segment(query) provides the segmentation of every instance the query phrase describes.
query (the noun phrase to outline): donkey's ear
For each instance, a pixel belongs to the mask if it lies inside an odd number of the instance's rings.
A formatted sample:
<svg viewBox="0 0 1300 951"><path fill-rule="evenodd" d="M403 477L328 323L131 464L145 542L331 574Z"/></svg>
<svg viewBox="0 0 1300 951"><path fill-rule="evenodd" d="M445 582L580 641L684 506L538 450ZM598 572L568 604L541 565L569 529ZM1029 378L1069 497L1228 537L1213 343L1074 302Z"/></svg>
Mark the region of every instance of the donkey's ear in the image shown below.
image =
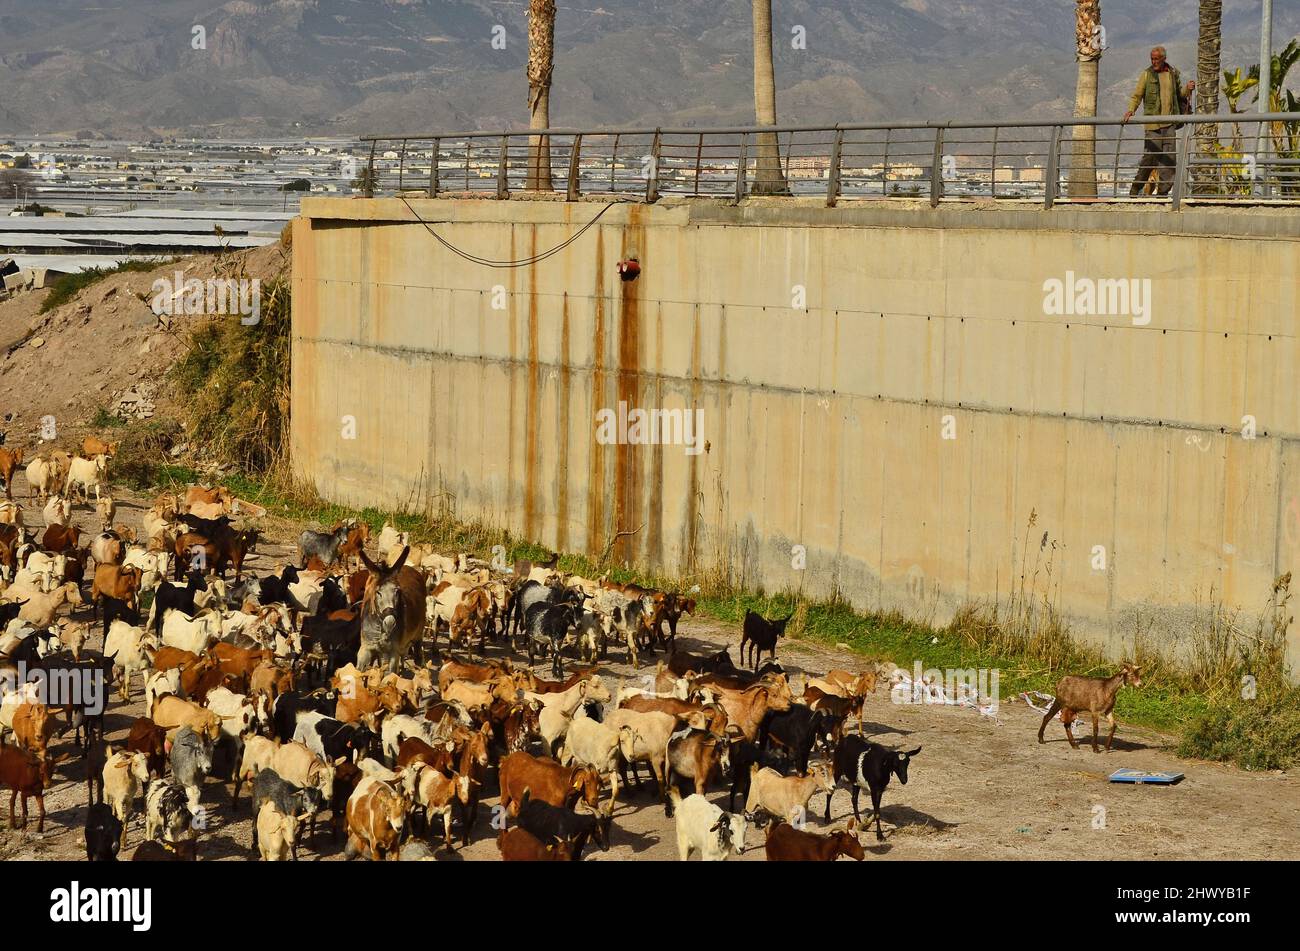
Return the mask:
<svg viewBox="0 0 1300 951"><path fill-rule="evenodd" d="M401 570L410 552L410 548L409 545L404 547L400 556L388 571L394 574Z"/></svg>
<svg viewBox="0 0 1300 951"><path fill-rule="evenodd" d="M377 575L383 572L374 562L372 562L363 550L357 554L359 554L360 558L367 569L373 574ZM403 559L405 556L405 551L403 554Z"/></svg>

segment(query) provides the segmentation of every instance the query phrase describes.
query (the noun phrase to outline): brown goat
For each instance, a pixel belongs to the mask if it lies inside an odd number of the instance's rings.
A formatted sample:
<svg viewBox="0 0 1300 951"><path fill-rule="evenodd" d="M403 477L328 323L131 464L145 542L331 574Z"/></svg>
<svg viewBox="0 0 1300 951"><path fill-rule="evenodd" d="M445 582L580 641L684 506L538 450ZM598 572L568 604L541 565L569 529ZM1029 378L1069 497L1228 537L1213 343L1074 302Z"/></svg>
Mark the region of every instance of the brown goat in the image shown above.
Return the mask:
<svg viewBox="0 0 1300 951"><path fill-rule="evenodd" d="M571 861L573 844L570 840L544 844L525 829L518 826L501 832L498 837L498 846L504 861Z"/></svg>
<svg viewBox="0 0 1300 951"><path fill-rule="evenodd" d="M821 835L798 830L783 821L777 821L769 828L765 845L766 861L835 861L841 854L862 862L866 853L857 836L855 820L850 819L847 829Z"/></svg>
<svg viewBox="0 0 1300 951"><path fill-rule="evenodd" d="M12 790L9 809L10 827L15 828L19 827L15 819L14 810L16 797L22 796L22 827L26 826L28 815L27 801L30 795L36 797L38 809L38 833L42 833L45 816L44 791L50 785L53 762L50 758L39 758L34 754L15 746L0 744L0 788L8 787Z"/></svg>
<svg viewBox="0 0 1300 951"><path fill-rule="evenodd" d="M1126 683L1134 687L1141 687L1140 667L1125 662L1119 672L1108 678L1096 678L1071 675L1063 678L1057 686L1056 697L1041 723L1038 738L1040 743L1044 742L1044 730L1059 709L1067 736L1072 748L1079 748L1071 729L1071 724L1079 713L1086 712L1091 716L1093 726L1092 749L1098 754L1099 719L1105 716L1110 728L1105 750L1110 751L1116 727L1113 711L1119 689Z"/></svg>
<svg viewBox="0 0 1300 951"><path fill-rule="evenodd" d="M79 527L71 526L49 525L46 529L42 537L41 545L43 550L56 553L66 551L77 547L78 540L83 531Z"/></svg>

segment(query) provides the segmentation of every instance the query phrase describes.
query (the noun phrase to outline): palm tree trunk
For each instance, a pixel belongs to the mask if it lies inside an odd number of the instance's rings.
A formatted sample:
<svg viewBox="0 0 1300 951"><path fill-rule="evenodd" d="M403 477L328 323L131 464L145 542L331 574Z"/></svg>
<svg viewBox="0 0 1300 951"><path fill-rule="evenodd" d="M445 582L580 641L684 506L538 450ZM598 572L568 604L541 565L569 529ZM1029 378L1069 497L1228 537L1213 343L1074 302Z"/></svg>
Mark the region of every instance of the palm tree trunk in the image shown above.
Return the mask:
<svg viewBox="0 0 1300 951"><path fill-rule="evenodd" d="M1199 28L1197 54L1197 113L1211 115L1218 113L1221 51L1222 0L1199 0ZM1198 150L1206 157L1219 155L1219 130L1217 124L1207 124L1199 125L1196 131ZM1216 173L1211 170L1205 170L1200 177L1217 177Z"/></svg>
<svg viewBox="0 0 1300 951"><path fill-rule="evenodd" d="M771 0L752 0L753 19L754 71L754 88L756 125L776 126L776 113ZM780 161L778 138L775 133L760 133L757 138L757 171L753 189L754 194L788 194L788 189Z"/></svg>
<svg viewBox="0 0 1300 951"><path fill-rule="evenodd" d="M554 30L556 10L555 0L529 0L529 53L527 67L529 90L530 129L546 129L550 127L549 102L553 65ZM552 184L549 136L537 136L530 139L529 162L526 185L529 190L552 190Z"/></svg>
<svg viewBox="0 0 1300 951"><path fill-rule="evenodd" d="M1102 54L1099 31L1101 15L1100 0L1076 0L1076 57L1078 62L1074 116L1078 118L1097 116L1097 107L1099 61ZM1068 184L1068 193L1071 198L1095 198L1097 194L1096 155L1096 127L1092 125L1074 125L1072 129L1072 155Z"/></svg>

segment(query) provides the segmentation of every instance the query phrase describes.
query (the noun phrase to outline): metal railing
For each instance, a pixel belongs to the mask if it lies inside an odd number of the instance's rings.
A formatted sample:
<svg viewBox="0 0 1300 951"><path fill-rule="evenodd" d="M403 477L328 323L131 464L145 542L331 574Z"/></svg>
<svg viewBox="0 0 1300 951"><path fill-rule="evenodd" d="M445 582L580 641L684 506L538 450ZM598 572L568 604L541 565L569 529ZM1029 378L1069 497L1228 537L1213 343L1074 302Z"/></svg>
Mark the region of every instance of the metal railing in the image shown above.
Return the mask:
<svg viewBox="0 0 1300 951"><path fill-rule="evenodd" d="M927 198L932 206L943 200L992 199L1041 203L1045 208L1061 202L1159 202L1176 209L1183 201L1300 204L1300 113L1235 113L1215 116L1139 116L1127 123L1117 119L1028 120L1012 122L922 122L696 129L549 130L365 136L370 158L362 182L366 195L412 192L429 196L490 195L505 199L515 192L550 192L572 201L589 194L653 202L666 195L741 198L760 193L823 197L828 206L845 199Z"/></svg>

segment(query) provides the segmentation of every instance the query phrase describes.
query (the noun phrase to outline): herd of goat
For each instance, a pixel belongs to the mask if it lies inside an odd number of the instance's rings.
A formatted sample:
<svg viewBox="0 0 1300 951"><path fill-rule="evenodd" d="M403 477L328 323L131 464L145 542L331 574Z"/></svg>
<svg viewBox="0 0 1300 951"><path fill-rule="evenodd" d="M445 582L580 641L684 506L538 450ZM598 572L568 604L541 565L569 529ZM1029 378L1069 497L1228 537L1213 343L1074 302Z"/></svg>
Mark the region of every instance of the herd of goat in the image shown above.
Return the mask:
<svg viewBox="0 0 1300 951"><path fill-rule="evenodd" d="M242 787L250 792L254 850L265 860L289 860L324 832L352 858L431 859L436 846L468 845L480 825L480 800L498 794L490 831L506 860L578 860L592 848L609 850L615 809L630 780L641 794L643 763L666 815L674 818L679 856L718 860L743 853L749 822L764 822L768 860L863 859L859 792L867 789L879 841L881 797L893 777L906 784L910 760L921 750L894 750L863 737L863 704L875 692L879 668L800 677L797 688L774 658L786 622L746 612L738 668L727 650L695 655L676 646L678 622L697 608L690 594L563 574L555 564L522 561L502 570L462 554L449 558L386 525L374 539L364 522L348 521L327 532L303 531L295 561L260 577L244 573L245 559L261 539L252 522L264 512L216 486L160 496L144 514L139 532L117 523L99 490L114 448L91 437L73 462L89 460L103 531L84 544L69 518L74 498L63 459L36 459L27 467L30 497L42 500L47 523L39 540L24 528L11 485L22 456L0 446L0 470L9 500L0 504L0 692L0 738L0 786L22 801L22 824L32 796L44 830L44 794L68 759L84 761L87 790L86 850L89 860L114 860L126 847L131 817L143 803L144 836L131 857L156 860L194 859L214 806L200 801L214 779L230 785L229 815L238 815ZM126 705L142 684L146 713L130 722L124 741L106 742L103 722L112 684ZM810 831L813 797L826 796L821 823L830 824L832 795L843 785L852 793L853 821L827 834ZM612 682L598 673L613 649L642 674ZM1079 701L1094 717L1111 713L1104 695ZM89 581L90 621L71 619ZM74 748L54 756L52 743L72 729ZM728 793L726 811L706 797L719 787ZM103 634L102 652L87 649L92 629ZM549 681L533 673L538 658L549 662ZM1137 682L1137 669L1125 669L1118 683Z"/></svg>

